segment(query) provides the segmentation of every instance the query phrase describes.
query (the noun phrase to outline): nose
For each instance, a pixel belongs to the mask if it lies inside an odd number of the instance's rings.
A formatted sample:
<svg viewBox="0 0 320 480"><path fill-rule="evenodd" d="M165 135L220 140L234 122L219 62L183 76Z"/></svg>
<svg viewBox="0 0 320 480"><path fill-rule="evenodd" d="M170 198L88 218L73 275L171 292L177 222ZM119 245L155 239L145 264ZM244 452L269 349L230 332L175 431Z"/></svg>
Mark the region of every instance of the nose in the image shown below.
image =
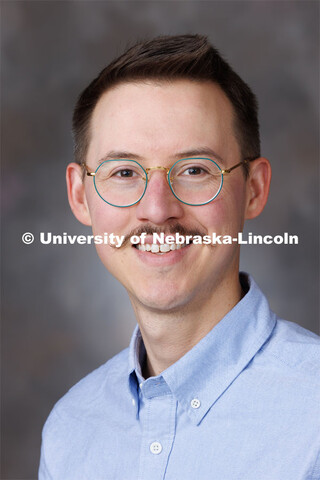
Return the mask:
<svg viewBox="0 0 320 480"><path fill-rule="evenodd" d="M162 171L149 172L149 178L146 191L143 197L138 204L136 210L137 220L150 222L156 225L162 225L171 220L176 220L181 218L184 214L183 205L173 194L168 183L166 174Z"/></svg>

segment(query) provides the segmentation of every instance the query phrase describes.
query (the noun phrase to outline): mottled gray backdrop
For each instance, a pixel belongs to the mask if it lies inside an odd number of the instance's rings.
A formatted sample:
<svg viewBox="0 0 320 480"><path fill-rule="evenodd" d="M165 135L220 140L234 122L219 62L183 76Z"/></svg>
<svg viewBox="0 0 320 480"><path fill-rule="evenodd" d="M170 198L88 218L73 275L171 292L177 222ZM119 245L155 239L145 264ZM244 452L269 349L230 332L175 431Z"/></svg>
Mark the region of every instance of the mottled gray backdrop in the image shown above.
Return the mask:
<svg viewBox="0 0 320 480"><path fill-rule="evenodd" d="M285 318L317 331L319 314L318 293L319 283L318 260L318 199L319 27L319 3L314 1L8 1L2 1L2 191L3 195L2 252L3 278L2 353L2 479L35 479L39 458L41 428L54 403L78 380L126 346L135 323L125 291L105 270L91 246L45 246L36 242L28 247L21 242L23 232L90 233L88 229L77 223L70 211L67 201L64 174L66 165L72 158L72 146L70 120L77 95L100 70L129 44L139 39L161 34L205 33L256 92L260 101L263 154L269 158L273 167L273 177L269 204L260 218L250 222L246 231L263 234L288 232L299 235L299 246L260 246L243 248L242 268L252 273L269 298L272 308Z"/></svg>

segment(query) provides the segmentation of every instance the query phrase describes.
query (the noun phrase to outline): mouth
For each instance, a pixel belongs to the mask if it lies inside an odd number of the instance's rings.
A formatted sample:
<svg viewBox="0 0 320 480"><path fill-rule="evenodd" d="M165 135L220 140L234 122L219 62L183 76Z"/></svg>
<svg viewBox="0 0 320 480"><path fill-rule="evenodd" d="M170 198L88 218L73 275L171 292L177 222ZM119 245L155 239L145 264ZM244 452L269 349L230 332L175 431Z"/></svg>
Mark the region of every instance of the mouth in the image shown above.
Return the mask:
<svg viewBox="0 0 320 480"><path fill-rule="evenodd" d="M172 235L169 241L169 235L165 235L162 241L156 240L151 234L144 238L144 241L134 245L132 247L136 253L139 260L143 262L146 266L157 267L169 267L178 263L184 259L192 246L192 241L186 241L182 242L178 240L173 241Z"/></svg>

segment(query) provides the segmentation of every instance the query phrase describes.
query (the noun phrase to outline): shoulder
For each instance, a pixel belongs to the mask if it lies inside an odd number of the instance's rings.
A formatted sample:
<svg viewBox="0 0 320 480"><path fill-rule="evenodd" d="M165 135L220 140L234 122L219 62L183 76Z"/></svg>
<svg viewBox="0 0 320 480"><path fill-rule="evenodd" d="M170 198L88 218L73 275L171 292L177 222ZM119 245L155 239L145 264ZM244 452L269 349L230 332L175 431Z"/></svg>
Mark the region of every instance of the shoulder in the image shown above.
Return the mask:
<svg viewBox="0 0 320 480"><path fill-rule="evenodd" d="M277 319L272 335L262 350L277 363L297 374L302 374L305 379L310 379L320 385L320 337L312 332L292 322L280 319Z"/></svg>
<svg viewBox="0 0 320 480"><path fill-rule="evenodd" d="M86 376L71 388L55 405L48 418L46 425L50 424L51 418L56 416L63 417L66 415L69 417L80 417L84 415L86 411L93 408L98 409L100 404L104 403L108 400L108 396L114 389L115 384L124 382L127 377L128 367L128 348L127 348L112 358L95 370Z"/></svg>
<svg viewBox="0 0 320 480"><path fill-rule="evenodd" d="M116 411L119 407L126 412L128 408L123 408L123 403L130 401L130 395L126 395L126 390L128 383L128 372L129 368L128 355L128 348L117 355L85 377L69 390L54 406L43 428L42 437L41 456L39 472L39 478L49 478L46 472L50 471L50 478L70 478L66 472L70 465L78 469L79 457L87 454L88 439L93 439L101 429L107 432L116 417Z"/></svg>

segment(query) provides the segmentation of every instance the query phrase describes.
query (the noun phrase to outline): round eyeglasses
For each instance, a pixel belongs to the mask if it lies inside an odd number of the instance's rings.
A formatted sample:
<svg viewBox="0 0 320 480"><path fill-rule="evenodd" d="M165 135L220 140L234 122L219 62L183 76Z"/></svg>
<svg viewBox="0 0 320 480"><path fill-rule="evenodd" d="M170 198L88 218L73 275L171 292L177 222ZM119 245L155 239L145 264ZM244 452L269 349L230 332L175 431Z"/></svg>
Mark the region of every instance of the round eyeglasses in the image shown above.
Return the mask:
<svg viewBox="0 0 320 480"><path fill-rule="evenodd" d="M200 206L211 202L217 197L222 188L224 175L229 173L236 168L253 160L248 158L237 164L227 169L222 170L218 164L210 158L197 157L180 159L169 168L160 166L156 167L144 168L135 160L127 159L116 159L106 160L100 164L94 172L90 171L86 164L81 164L86 170L87 175L93 177L96 191L103 201L115 207L129 207L139 202L146 192L150 172L154 170L161 170L166 172L168 183L173 194L178 200L185 204L192 206Z"/></svg>

